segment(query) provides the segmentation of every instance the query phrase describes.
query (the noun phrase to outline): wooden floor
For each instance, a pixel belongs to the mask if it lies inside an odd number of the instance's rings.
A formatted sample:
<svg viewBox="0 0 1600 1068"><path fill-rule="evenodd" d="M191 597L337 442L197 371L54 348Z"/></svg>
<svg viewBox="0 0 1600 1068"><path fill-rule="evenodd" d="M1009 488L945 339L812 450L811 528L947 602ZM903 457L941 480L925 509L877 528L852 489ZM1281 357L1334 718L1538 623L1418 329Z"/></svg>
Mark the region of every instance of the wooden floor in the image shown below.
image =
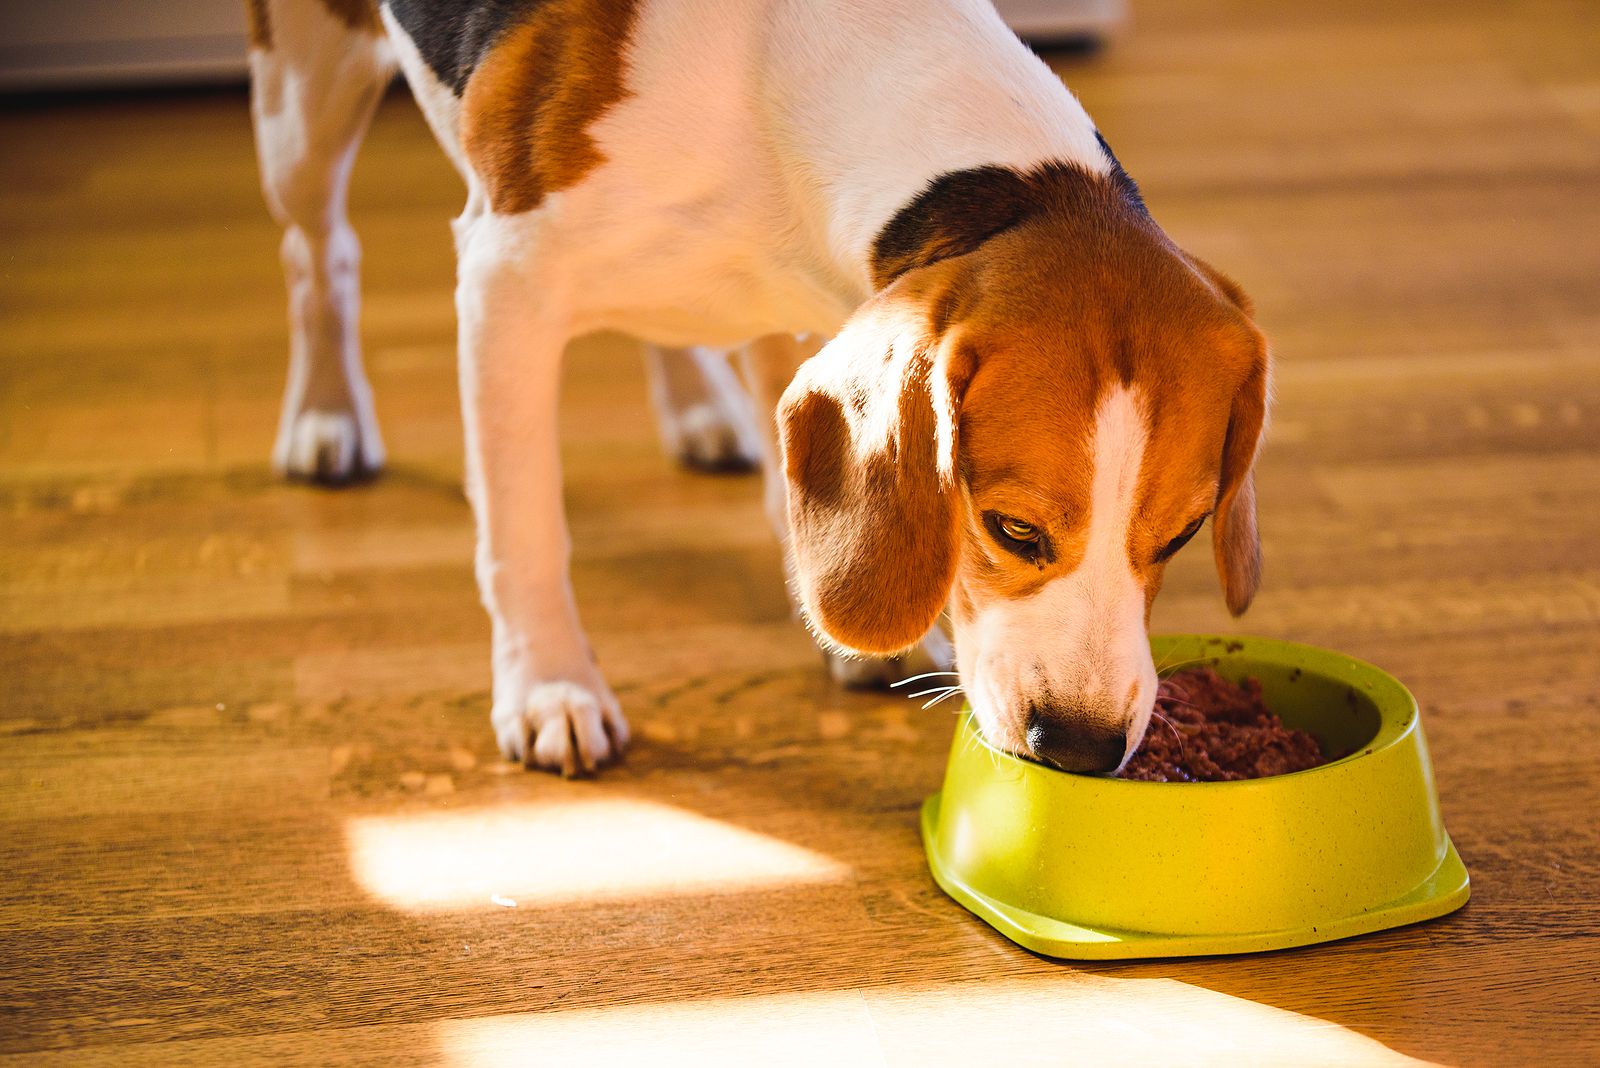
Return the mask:
<svg viewBox="0 0 1600 1068"><path fill-rule="evenodd" d="M497 759L487 724L487 628L472 586L452 359L450 217L461 193L404 96L385 105L358 169L355 214L367 246L365 334L393 467L376 485L335 493L279 484L266 467L286 346L275 234L259 201L241 94L56 102L0 113L0 1051L6 1063L660 1063L676 1053L747 1063L1346 1063L1594 1064L1600 1056L1600 154L1600 41L1591 4L1470 1L1334 5L1138 0L1136 32L1104 57L1060 64L1176 239L1236 274L1256 297L1279 356L1277 415L1260 478L1269 583L1240 630L1344 648L1395 671L1422 699L1448 826L1475 878L1472 904L1447 920L1336 944L1252 957L1071 967L1019 951L942 896L927 877L914 824L919 800L937 786L953 718L895 697L839 693L789 614L753 480L680 473L656 449L636 353L616 338L576 349L564 413L579 595L600 655L639 735L627 765L588 783L522 773ZM1230 630L1202 551L1176 563L1155 614L1158 630Z"/></svg>

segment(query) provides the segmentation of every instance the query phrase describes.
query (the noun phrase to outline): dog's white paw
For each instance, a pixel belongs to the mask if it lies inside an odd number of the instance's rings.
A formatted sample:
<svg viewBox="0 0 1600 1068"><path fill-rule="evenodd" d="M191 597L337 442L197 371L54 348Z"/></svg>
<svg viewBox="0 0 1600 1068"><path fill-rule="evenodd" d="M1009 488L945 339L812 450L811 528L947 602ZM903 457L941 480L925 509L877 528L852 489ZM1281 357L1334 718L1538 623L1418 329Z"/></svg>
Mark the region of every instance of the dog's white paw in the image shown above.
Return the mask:
<svg viewBox="0 0 1600 1068"><path fill-rule="evenodd" d="M678 458L685 465L699 470L721 472L752 470L759 466L759 447L746 428L710 401L692 405L670 416L675 425L668 431Z"/></svg>
<svg viewBox="0 0 1600 1068"><path fill-rule="evenodd" d="M888 688L897 683L921 674L951 670L954 663L954 650L948 638L937 626L915 647L900 655L887 658L858 657L848 658L832 652L825 653L831 675L838 684L852 689Z"/></svg>
<svg viewBox="0 0 1600 1068"><path fill-rule="evenodd" d="M502 751L508 758L522 762L525 767L558 770L567 777L593 773L607 762L619 758L629 739L629 729L615 696L602 684L593 689L564 681L534 684L518 702L497 703L490 716Z"/></svg>
<svg viewBox="0 0 1600 1068"><path fill-rule="evenodd" d="M375 432L365 435L355 415L346 411L313 409L300 412L281 429L274 453L274 465L284 475L328 485L339 485L371 476L381 468L384 460L383 447Z"/></svg>

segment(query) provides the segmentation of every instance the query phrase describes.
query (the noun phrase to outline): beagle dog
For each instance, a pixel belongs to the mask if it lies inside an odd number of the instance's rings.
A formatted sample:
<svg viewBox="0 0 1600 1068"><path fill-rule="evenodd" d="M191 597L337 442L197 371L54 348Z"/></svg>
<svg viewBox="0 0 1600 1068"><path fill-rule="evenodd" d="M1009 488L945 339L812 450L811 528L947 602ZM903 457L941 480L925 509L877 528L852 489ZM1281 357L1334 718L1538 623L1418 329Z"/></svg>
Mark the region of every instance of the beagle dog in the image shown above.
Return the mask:
<svg viewBox="0 0 1600 1068"><path fill-rule="evenodd" d="M948 613L959 675L985 736L996 746L1073 771L1114 771L1137 746L1151 717L1156 680L1145 628L1166 564L1207 519L1229 609L1244 612L1261 574L1252 472L1268 401L1269 349L1238 286L1167 238L1079 102L980 0L250 0L254 117L266 202L281 224L291 312L291 366L274 461L288 475L337 483L377 471L385 457L357 344L358 246L344 204L358 141L397 64L469 192L454 228L467 487L477 522L476 574L492 624L492 722L504 753L533 767L589 772L622 752L629 728L591 653L571 590L556 429L559 368L569 338L607 328L655 342L653 378L678 448L709 463L759 458L800 611L846 681L890 681L951 660L938 620ZM718 351L734 350L758 420Z"/></svg>

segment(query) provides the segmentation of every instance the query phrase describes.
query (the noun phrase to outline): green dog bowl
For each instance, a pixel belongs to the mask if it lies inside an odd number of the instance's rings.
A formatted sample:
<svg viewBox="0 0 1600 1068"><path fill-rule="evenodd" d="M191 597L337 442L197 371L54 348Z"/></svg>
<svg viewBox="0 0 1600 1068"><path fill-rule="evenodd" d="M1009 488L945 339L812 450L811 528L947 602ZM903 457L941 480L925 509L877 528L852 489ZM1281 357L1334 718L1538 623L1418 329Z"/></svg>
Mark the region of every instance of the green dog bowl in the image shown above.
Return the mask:
<svg viewBox="0 0 1600 1068"><path fill-rule="evenodd" d="M1088 959L1224 954L1268 950L1338 939L1438 917L1461 907L1469 897L1469 876L1444 830L1416 700L1397 680L1371 665L1331 651L1268 639L1172 636L1151 639L1156 663L1173 669L1206 663L1231 679L1257 678L1267 703L1287 724L1310 731L1327 754L1347 754L1319 768L1261 779L1213 783L1153 783L1065 773L997 750L984 741L970 714L961 716L942 789L922 806L922 834L933 877L949 895L1016 943L1047 956Z"/></svg>

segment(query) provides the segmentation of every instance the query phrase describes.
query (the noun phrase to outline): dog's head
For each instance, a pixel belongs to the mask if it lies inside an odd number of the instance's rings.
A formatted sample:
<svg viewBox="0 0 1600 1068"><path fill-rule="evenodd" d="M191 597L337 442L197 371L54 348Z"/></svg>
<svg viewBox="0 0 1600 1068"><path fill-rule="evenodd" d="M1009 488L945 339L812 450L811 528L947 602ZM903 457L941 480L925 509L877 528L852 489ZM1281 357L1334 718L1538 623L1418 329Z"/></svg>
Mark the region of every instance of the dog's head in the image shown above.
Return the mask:
<svg viewBox="0 0 1600 1068"><path fill-rule="evenodd" d="M1060 173L1019 177L1034 202L1000 229L954 235L947 213L923 213L897 257L879 256L881 289L797 375L779 405L795 572L806 613L823 636L846 650L885 655L913 645L949 607L961 677L985 735L997 746L1071 770L1116 769L1141 741L1153 708L1156 680L1145 629L1168 560L1210 519L1215 557L1230 611L1242 614L1258 586L1260 569L1252 470L1267 406L1268 354L1245 297L1232 282L1172 244L1119 182L1063 169Z"/></svg>

